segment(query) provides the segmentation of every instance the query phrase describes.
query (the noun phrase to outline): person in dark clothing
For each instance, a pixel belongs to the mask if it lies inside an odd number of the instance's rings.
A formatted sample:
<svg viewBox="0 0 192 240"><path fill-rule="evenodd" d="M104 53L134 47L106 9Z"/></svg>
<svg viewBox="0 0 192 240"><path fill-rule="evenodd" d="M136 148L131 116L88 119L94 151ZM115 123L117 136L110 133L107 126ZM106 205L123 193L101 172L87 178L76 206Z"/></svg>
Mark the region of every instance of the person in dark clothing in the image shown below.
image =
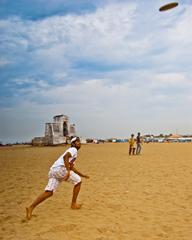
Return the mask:
<svg viewBox="0 0 192 240"><path fill-rule="evenodd" d="M140 154L141 150L141 139L140 132L139 132L136 138L136 153L137 155Z"/></svg>

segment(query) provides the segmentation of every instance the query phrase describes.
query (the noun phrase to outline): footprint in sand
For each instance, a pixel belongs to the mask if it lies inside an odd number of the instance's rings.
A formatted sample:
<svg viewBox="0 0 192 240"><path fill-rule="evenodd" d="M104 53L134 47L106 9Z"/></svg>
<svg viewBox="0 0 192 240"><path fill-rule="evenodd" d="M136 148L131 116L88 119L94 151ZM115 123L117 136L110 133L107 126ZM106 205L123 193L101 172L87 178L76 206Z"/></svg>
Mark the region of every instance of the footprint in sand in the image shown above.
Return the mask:
<svg viewBox="0 0 192 240"><path fill-rule="evenodd" d="M103 234L110 233L114 234L115 233L119 233L119 229L118 229L114 227L98 227L97 230L98 232Z"/></svg>
<svg viewBox="0 0 192 240"><path fill-rule="evenodd" d="M8 221L12 219L14 217L10 216L5 216L7 217L2 218L2 221Z"/></svg>
<svg viewBox="0 0 192 240"><path fill-rule="evenodd" d="M115 210L120 210L122 206L120 204L116 204L110 203L112 204L107 204L107 207L112 209Z"/></svg>
<svg viewBox="0 0 192 240"><path fill-rule="evenodd" d="M103 233L109 232L108 231L108 229L104 227L101 227L97 228L98 232Z"/></svg>
<svg viewBox="0 0 192 240"><path fill-rule="evenodd" d="M54 231L59 232L69 232L74 230L77 226L76 224L68 224L64 225L60 225L56 226L55 227L50 229L50 232Z"/></svg>
<svg viewBox="0 0 192 240"><path fill-rule="evenodd" d="M23 223L27 223L28 221L26 218L25 219L21 219L20 223L21 221L22 225Z"/></svg>
<svg viewBox="0 0 192 240"><path fill-rule="evenodd" d="M173 232L173 228L170 226L163 225L162 228L162 229L165 233L169 233Z"/></svg>
<svg viewBox="0 0 192 240"><path fill-rule="evenodd" d="M65 233L73 231L76 227L77 229L77 225L75 224L67 224L65 225L58 225L53 227L46 231L42 231L37 234L40 236L41 236L45 234L47 235L47 233L52 233L65 232Z"/></svg>
<svg viewBox="0 0 192 240"><path fill-rule="evenodd" d="M107 240L109 238L102 237L98 237L94 240Z"/></svg>

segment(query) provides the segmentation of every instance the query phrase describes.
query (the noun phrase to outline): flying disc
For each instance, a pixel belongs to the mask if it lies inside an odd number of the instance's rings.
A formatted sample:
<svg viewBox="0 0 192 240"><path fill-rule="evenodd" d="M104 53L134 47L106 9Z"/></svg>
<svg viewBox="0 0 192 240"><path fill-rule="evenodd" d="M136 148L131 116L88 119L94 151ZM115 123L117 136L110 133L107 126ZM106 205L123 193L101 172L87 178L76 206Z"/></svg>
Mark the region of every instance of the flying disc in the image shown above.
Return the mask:
<svg viewBox="0 0 192 240"><path fill-rule="evenodd" d="M178 2L174 2L167 4L159 8L159 11L165 11L169 10L178 6Z"/></svg>

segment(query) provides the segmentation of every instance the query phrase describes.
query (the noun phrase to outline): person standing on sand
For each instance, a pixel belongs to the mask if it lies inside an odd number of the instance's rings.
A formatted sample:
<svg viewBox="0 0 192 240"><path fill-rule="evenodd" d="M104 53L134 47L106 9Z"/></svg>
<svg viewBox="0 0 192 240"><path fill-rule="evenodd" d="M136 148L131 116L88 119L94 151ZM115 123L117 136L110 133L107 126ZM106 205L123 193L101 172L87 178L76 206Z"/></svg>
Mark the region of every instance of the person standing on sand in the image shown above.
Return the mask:
<svg viewBox="0 0 192 240"><path fill-rule="evenodd" d="M77 151L80 149L81 145L80 139L78 137L74 137L71 141L71 147L66 150L54 163L51 167L48 176L49 178L47 186L45 187L45 191L37 197L37 199L28 207L26 207L26 217L28 220L32 217L32 213L35 208L35 207L48 198L52 196L57 187L62 181L66 181L71 183L74 185L71 206L72 209L79 209L81 208L81 204L77 204L77 198L80 190L81 184L81 177L88 178L90 177L81 173L74 167L74 163L77 157Z"/></svg>
<svg viewBox="0 0 192 240"><path fill-rule="evenodd" d="M140 132L139 132L136 138L136 153L137 155L140 154L141 150L141 139Z"/></svg>
<svg viewBox="0 0 192 240"><path fill-rule="evenodd" d="M130 154L134 155L135 153L135 143L134 134L131 134L131 138L129 140L129 155L132 155Z"/></svg>

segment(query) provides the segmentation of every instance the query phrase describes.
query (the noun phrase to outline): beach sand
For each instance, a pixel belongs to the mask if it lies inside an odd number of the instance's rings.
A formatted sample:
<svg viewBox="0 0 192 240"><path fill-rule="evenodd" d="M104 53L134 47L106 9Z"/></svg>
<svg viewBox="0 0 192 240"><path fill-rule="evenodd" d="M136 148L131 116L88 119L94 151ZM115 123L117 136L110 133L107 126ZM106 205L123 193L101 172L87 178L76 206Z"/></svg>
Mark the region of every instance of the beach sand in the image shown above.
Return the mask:
<svg viewBox="0 0 192 240"><path fill-rule="evenodd" d="M105 240L192 240L192 143L156 143L144 144L142 154L138 156L128 156L128 143L106 143L104 144L92 144L82 145L75 166L82 172L89 175L91 179L84 179L78 200L84 204L81 210L70 210L73 185L65 182L61 183L54 195L36 208L30 221L25 220L25 207L30 205L35 198L43 191L47 183L47 176L49 168L52 164L66 148L62 146L56 147L42 147L22 146L0 147L0 180L1 184L0 193L0 239L9 240Z"/></svg>

